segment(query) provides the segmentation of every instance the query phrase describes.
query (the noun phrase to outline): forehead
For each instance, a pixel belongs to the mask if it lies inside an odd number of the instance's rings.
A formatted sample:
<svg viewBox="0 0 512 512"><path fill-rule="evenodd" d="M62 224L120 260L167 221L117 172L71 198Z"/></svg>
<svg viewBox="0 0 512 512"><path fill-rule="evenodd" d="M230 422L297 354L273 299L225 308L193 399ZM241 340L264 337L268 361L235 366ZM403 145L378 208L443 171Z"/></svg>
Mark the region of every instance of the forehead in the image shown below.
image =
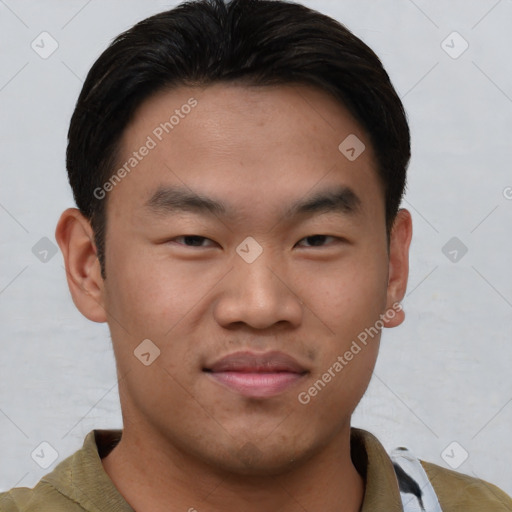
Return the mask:
<svg viewBox="0 0 512 512"><path fill-rule="evenodd" d="M116 169L126 166L125 176L109 195L115 210L140 210L161 185L179 186L199 195L230 199L229 204L242 213L251 211L263 215L274 207L314 192L315 187L347 186L364 202L376 203L376 214L383 203L383 196L377 175L374 155L366 134L344 106L327 94L311 86L289 85L256 87L237 84L217 84L206 87L182 87L160 92L143 103L124 133ZM347 145L355 148L357 158L347 158Z"/></svg>

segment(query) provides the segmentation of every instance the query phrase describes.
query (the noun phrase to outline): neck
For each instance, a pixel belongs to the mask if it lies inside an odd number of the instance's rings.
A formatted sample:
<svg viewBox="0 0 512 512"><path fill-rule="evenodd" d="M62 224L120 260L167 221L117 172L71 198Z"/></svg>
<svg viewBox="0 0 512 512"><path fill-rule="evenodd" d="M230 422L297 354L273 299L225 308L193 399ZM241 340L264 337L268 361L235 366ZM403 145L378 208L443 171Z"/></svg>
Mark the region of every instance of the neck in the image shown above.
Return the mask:
<svg viewBox="0 0 512 512"><path fill-rule="evenodd" d="M188 456L171 447L162 450L162 441L152 434L123 430L122 439L112 452L102 460L103 467L119 491L136 512L166 512L171 509L193 512L229 512L233 511L256 512L263 510L279 510L283 512L302 512L306 510L321 510L327 512L358 512L362 504L364 492L364 482L352 463L350 452L350 428L349 426L319 452L282 474L269 476L241 475L218 470L211 465Z"/></svg>

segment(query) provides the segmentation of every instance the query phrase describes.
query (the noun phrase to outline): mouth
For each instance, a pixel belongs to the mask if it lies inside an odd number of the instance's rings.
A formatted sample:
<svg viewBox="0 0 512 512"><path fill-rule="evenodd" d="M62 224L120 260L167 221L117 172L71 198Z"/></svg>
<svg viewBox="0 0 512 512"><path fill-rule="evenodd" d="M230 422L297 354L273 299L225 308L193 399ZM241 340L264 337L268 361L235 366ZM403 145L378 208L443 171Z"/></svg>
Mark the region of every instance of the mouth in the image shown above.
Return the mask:
<svg viewBox="0 0 512 512"><path fill-rule="evenodd" d="M281 352L274 351L265 353L237 352L224 357L202 369L206 374L217 383L246 397L259 398L267 398L280 394L298 383L309 372L292 357Z"/></svg>

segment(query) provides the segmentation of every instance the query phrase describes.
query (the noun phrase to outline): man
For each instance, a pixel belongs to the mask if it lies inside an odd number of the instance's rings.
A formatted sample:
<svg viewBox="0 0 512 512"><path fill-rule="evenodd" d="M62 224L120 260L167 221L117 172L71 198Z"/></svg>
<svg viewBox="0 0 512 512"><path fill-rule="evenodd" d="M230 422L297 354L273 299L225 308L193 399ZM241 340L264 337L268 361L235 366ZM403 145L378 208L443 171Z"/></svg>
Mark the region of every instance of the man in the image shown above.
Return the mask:
<svg viewBox="0 0 512 512"><path fill-rule="evenodd" d="M70 126L66 165L77 206L62 213L55 234L65 260L68 284L76 307L91 321L108 322L116 359L124 426L122 431L91 431L80 450L60 464L33 489L16 488L0 496L1 512L28 511L309 511L346 512L436 510L512 511L512 500L493 485L419 460L405 449L388 456L375 436L350 426L351 416L367 387L377 358L381 329L402 324L412 226L409 211L400 208L410 154L409 130L403 107L376 54L335 20L296 4L262 0L204 0L185 4L146 20L119 36L94 64L84 84Z"/></svg>

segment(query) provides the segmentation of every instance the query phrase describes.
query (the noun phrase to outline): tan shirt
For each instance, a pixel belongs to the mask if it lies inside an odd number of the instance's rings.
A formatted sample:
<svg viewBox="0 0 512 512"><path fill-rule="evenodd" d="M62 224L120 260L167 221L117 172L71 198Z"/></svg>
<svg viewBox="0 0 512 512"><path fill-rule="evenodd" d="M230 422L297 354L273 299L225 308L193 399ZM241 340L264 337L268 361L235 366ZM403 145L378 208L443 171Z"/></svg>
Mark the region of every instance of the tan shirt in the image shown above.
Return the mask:
<svg viewBox="0 0 512 512"><path fill-rule="evenodd" d="M93 430L86 437L82 448L60 463L53 471L42 478L34 488L14 488L0 495L0 512L134 512L116 488L103 468L101 458L106 456L119 441L122 430ZM361 512L402 512L400 495L392 463L385 449L373 435L363 430L353 428L351 432L351 452L355 466L365 480L365 494ZM493 484L421 461L436 492L443 512L499 512L512 511L512 499Z"/></svg>

